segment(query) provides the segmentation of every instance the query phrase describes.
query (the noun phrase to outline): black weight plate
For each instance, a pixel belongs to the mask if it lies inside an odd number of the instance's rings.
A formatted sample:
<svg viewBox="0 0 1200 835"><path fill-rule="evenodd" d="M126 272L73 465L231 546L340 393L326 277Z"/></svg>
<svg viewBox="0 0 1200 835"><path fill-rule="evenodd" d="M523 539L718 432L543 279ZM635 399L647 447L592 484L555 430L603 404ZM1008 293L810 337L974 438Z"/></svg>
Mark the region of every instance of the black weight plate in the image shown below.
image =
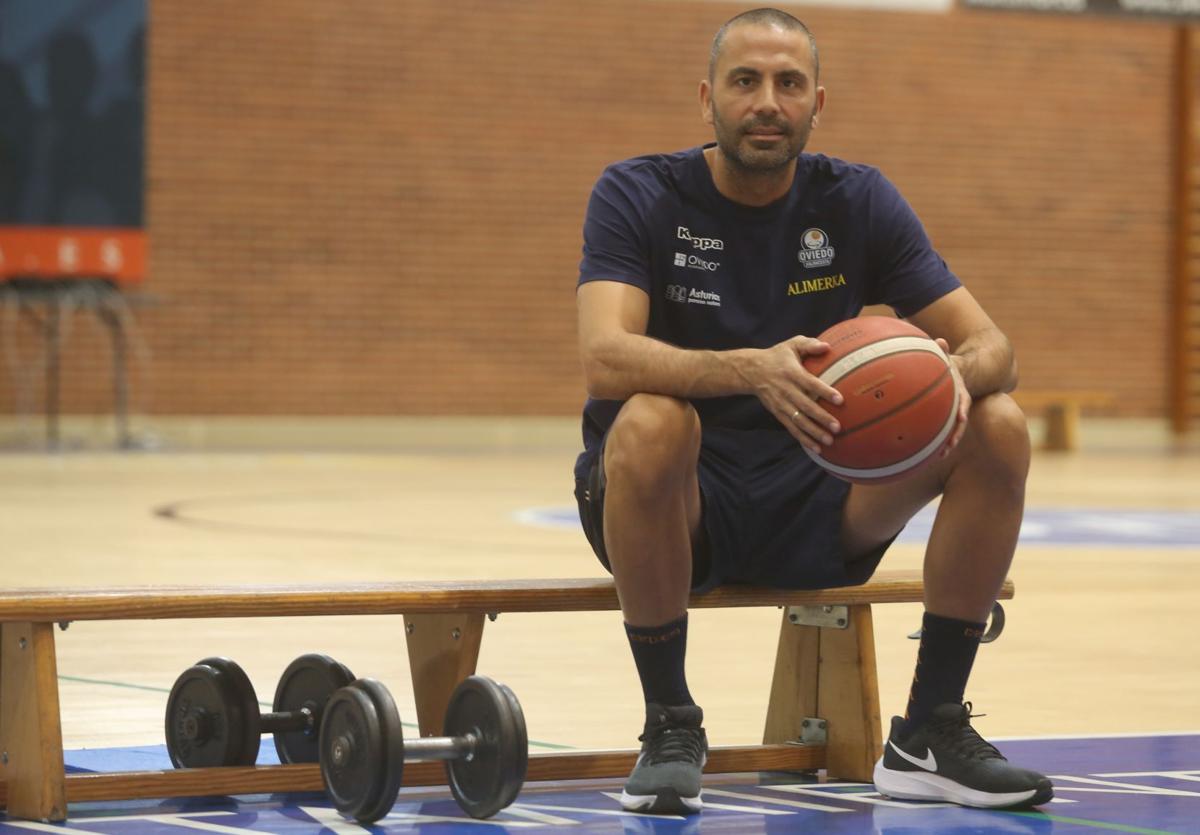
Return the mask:
<svg viewBox="0 0 1200 835"><path fill-rule="evenodd" d="M206 665L218 670L227 676L234 695L239 707L237 724L230 726L242 732L242 745L237 765L256 765L261 739L261 712L256 693L250 680L242 668L231 659L224 657L209 657L198 662L199 665Z"/></svg>
<svg viewBox="0 0 1200 835"><path fill-rule="evenodd" d="M402 724L396 704L386 687L377 680L366 678L357 680L358 686L371 698L380 720L383 756L380 780L382 790L374 807L364 807L356 817L357 822L370 824L386 815L394 807L401 784L405 756Z"/></svg>
<svg viewBox="0 0 1200 835"><path fill-rule="evenodd" d="M363 823L370 823L387 813L394 803L403 767L403 742L396 716L396 728L389 728L388 704L390 697L381 700L375 687L361 679L333 693L326 706L320 729L320 767L326 789L339 811Z"/></svg>
<svg viewBox="0 0 1200 835"><path fill-rule="evenodd" d="M509 701L516 730L515 741L515 755L511 761L512 770L509 774L509 789L511 796L507 793L502 808L512 803L516 798L526 778L528 763L528 741L526 725L522 708L513 691L506 685L500 683L500 687Z"/></svg>
<svg viewBox="0 0 1200 835"><path fill-rule="evenodd" d="M446 769L452 793L462 809L475 818L491 817L514 800L523 784L528 760L528 744L523 713L512 691L485 676L472 676L462 681L452 695L445 717L444 736L457 737L472 733L478 740L472 757L446 761Z"/></svg>
<svg viewBox="0 0 1200 835"><path fill-rule="evenodd" d="M241 701L226 672L205 664L198 664L186 670L177 678L168 697L165 720L167 750L175 768L187 768L241 765L245 742Z"/></svg>
<svg viewBox="0 0 1200 835"><path fill-rule="evenodd" d="M340 813L354 816L366 805L375 803L381 792L377 784L378 762L381 758L381 735L378 713L371 699L355 683L335 692L327 703L320 731L320 767L326 790Z"/></svg>
<svg viewBox="0 0 1200 835"><path fill-rule="evenodd" d="M319 732L321 715L327 702L334 692L352 682L355 678L346 667L328 656L320 654L306 654L295 659L282 674L275 693L273 711L277 713L296 712L306 707L314 714L311 730L274 733L274 742L281 764L319 762Z"/></svg>

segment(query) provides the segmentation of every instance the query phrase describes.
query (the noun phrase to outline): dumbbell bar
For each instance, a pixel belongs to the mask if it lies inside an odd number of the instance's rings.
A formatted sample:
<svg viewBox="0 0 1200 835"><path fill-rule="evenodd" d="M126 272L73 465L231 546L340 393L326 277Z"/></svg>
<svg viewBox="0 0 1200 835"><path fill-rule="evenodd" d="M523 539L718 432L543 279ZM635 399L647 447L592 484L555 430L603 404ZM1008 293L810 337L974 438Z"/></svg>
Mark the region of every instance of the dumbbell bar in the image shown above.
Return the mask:
<svg viewBox="0 0 1200 835"><path fill-rule="evenodd" d="M461 682L452 695L446 713L443 736L405 741L397 706L384 685L372 679L360 679L335 693L326 707L320 730L320 763L325 786L339 811L367 825L384 816L394 806L406 760L444 760L451 790L460 807L474 818L487 818L512 803L523 785L528 763L528 744L523 712L511 689L483 676L472 676Z"/></svg>
<svg viewBox="0 0 1200 835"><path fill-rule="evenodd" d="M175 768L254 765L257 759L262 733L272 733L281 763L314 763L319 761L318 738L321 713L332 694L354 680L353 674L343 665L324 655L308 654L294 660L280 678L271 713L260 713L254 689L243 669L229 658L205 658L179 676L168 699L165 724L168 753Z"/></svg>

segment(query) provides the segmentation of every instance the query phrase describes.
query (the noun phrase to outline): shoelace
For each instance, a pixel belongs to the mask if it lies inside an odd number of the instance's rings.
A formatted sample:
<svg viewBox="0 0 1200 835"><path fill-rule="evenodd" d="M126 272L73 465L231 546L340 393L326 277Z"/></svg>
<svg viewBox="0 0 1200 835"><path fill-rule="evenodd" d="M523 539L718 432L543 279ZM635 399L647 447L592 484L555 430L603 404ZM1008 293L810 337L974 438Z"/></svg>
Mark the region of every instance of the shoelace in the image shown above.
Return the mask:
<svg viewBox="0 0 1200 835"><path fill-rule="evenodd" d="M645 756L645 762L650 765L669 762L701 762L703 750L702 733L700 729L682 727L666 727L651 734ZM639 737L639 741L646 741L647 733Z"/></svg>
<svg viewBox="0 0 1200 835"><path fill-rule="evenodd" d="M950 747L958 753L967 757L978 759L1005 758L996 748L981 737L970 724L970 719L981 717L985 714L971 714L972 703L965 702L961 714L954 718L945 721L935 726L935 730Z"/></svg>

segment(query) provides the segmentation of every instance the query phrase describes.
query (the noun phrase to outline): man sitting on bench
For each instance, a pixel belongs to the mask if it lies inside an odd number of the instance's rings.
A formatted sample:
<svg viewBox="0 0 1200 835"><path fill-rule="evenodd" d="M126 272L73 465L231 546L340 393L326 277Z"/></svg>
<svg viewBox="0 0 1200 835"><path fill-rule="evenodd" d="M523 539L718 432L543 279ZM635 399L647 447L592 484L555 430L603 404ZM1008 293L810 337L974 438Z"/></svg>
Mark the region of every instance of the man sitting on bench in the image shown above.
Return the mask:
<svg viewBox="0 0 1200 835"><path fill-rule="evenodd" d="M684 673L688 594L727 582L818 588L864 583L907 521L933 498L942 498L925 557L925 612L916 672L904 717L895 717L874 780L883 794L988 807L1037 805L1053 796L1048 778L1012 766L972 729L964 691L986 619L1011 563L1021 522L1030 451L1024 415L1006 393L1016 385L1016 367L1009 342L936 253L911 208L877 169L801 152L824 107L815 40L800 21L776 9L761 9L736 16L718 31L699 98L717 143L673 154L637 158L608 167L593 190L586 218L578 301L581 353L590 398L582 415L585 446L574 471L582 524L599 559L613 574L647 707L642 752L620 800L626 810L681 814L697 812L707 743ZM896 484L851 487L817 468L801 447L819 451L840 428L820 404L840 397L805 370L800 359L828 348L810 337L876 303L886 304L949 347L961 405L958 424L940 460ZM823 276L812 292L789 294L789 283Z"/></svg>

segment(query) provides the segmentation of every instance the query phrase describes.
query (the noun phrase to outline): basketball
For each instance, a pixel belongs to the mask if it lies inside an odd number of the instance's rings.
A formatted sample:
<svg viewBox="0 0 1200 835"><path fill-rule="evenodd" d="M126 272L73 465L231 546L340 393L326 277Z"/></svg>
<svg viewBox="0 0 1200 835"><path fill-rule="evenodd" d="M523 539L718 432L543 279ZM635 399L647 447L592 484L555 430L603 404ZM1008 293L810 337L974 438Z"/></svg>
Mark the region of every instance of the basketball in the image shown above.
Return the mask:
<svg viewBox="0 0 1200 835"><path fill-rule="evenodd" d="M947 357L939 345L919 328L900 320L881 316L864 316L842 322L821 333L818 339L830 345L829 352L803 358L806 369L842 394L844 403L839 406L823 400L820 405L841 423L841 430L821 454L807 453L831 474L855 483L882 483L908 476L933 459L953 433L959 398Z"/></svg>

